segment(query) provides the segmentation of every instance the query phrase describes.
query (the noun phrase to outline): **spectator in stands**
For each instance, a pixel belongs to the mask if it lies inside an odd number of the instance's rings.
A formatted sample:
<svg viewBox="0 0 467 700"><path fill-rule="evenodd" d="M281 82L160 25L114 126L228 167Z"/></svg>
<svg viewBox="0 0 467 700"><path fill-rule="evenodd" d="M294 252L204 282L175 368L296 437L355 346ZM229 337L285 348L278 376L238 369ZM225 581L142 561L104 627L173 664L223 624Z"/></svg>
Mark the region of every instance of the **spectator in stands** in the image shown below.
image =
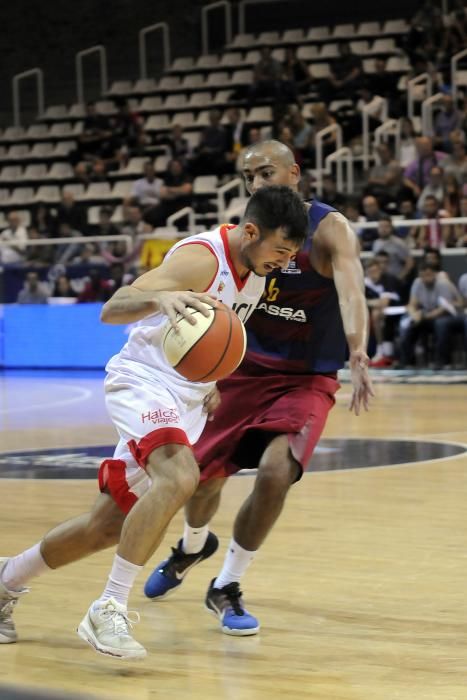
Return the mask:
<svg viewBox="0 0 467 700"><path fill-rule="evenodd" d="M406 242L395 234L390 217L383 216L379 219L377 232L379 237L374 241L372 248L373 253L377 255L380 251L384 251L389 255L387 273L397 278L400 282L402 286L406 285L414 266L414 261Z"/></svg>
<svg viewBox="0 0 467 700"><path fill-rule="evenodd" d="M75 202L74 195L69 191L65 189L62 192L61 201L57 209L57 229L59 229L61 224L65 223L69 225L71 229L82 233L86 233L87 221L86 207L80 204Z"/></svg>
<svg viewBox="0 0 467 700"><path fill-rule="evenodd" d="M231 160L237 161L236 160L242 148L248 145L248 133L250 128L249 124L245 122L242 110L237 107L230 107L226 112L227 122L224 127L227 134L227 152L233 155L232 156Z"/></svg>
<svg viewBox="0 0 467 700"><path fill-rule="evenodd" d="M456 217L460 216L460 209L461 189L459 183L454 174L445 174L443 181L444 197L442 204L442 207L448 217Z"/></svg>
<svg viewBox="0 0 467 700"><path fill-rule="evenodd" d="M247 138L247 145L241 149L239 153L236 161L235 170L236 173L241 173L243 165L243 157L245 152L249 147L262 141L261 130L256 127L252 127L248 129Z"/></svg>
<svg viewBox="0 0 467 700"><path fill-rule="evenodd" d="M228 136L226 131L221 124L221 113L217 110L211 110L209 113L210 126L206 127L202 133L199 144L191 161L190 168L193 175L215 174L222 175L232 167L227 163L225 155L228 147Z"/></svg>
<svg viewBox="0 0 467 700"><path fill-rule="evenodd" d="M451 95L445 94L442 99L442 109L439 110L434 120L434 146L445 152L450 152L453 148L450 140L450 136L452 132L460 128L462 124L462 113L456 107L453 99Z"/></svg>
<svg viewBox="0 0 467 700"><path fill-rule="evenodd" d="M51 297L72 298L77 298L78 295L74 288L70 279L66 274L60 274L56 280L52 293Z"/></svg>
<svg viewBox="0 0 467 700"><path fill-rule="evenodd" d="M351 53L350 45L346 42L339 43L339 58L335 59L331 66L331 75L327 87L327 95L328 99L345 98L355 100L357 95L357 91L360 87L363 73L361 58Z"/></svg>
<svg viewBox="0 0 467 700"><path fill-rule="evenodd" d="M185 171L182 164L179 160L174 159L169 162L168 170L163 182L160 192L160 201L158 205L144 211L144 220L154 227L164 225L168 217L183 208L191 205L193 188L192 179L189 173Z"/></svg>
<svg viewBox="0 0 467 700"><path fill-rule="evenodd" d="M319 199L325 203L333 207L339 211L343 212L345 208L347 200L345 195L337 191L337 186L335 180L332 175L327 174L323 174L322 184L323 188L322 194Z"/></svg>
<svg viewBox="0 0 467 700"><path fill-rule="evenodd" d="M375 196L384 206L389 202L396 201L401 197L404 186L401 179L402 173L400 165L394 158L393 152L388 143L381 143L376 149L377 158L375 164L370 170L364 193Z"/></svg>
<svg viewBox="0 0 467 700"><path fill-rule="evenodd" d="M54 262L55 252L53 245L29 245L26 249L25 263L29 266L34 267L42 267L51 265ZM39 233L38 229L33 226L30 226L27 231L29 241L35 240L39 240L50 236L47 234L43 236Z"/></svg>
<svg viewBox="0 0 467 700"><path fill-rule="evenodd" d="M392 365L394 360L394 341L400 316L386 314L385 309L389 306L397 306L401 304L400 283L394 276L384 272L381 263L375 258L371 258L365 266L365 293L371 321L371 333L374 337L376 347L370 365L376 367L388 367Z"/></svg>
<svg viewBox="0 0 467 700"><path fill-rule="evenodd" d="M467 223L463 223L454 225L454 235L455 245L459 247L467 247ZM463 217L467 219L467 193L460 198L460 217Z"/></svg>
<svg viewBox="0 0 467 700"><path fill-rule="evenodd" d="M17 263L22 263L26 258L26 243L28 239L27 231L21 220L19 213L13 211L7 215L8 227L0 233L0 240L8 242L11 245L0 247L0 261L4 264Z"/></svg>
<svg viewBox="0 0 467 700"><path fill-rule="evenodd" d="M293 142L293 150L299 151L302 161L303 162L312 164L313 154L314 131L311 125L305 119L300 109L296 109L290 116L290 127L292 132Z"/></svg>
<svg viewBox="0 0 467 700"><path fill-rule="evenodd" d="M362 201L363 216L362 219L365 222L374 222L379 221L384 214L380 209L377 199L373 196L365 196ZM367 228L361 229L357 232L360 239L361 246L363 250L371 250L374 242L378 237L376 227L374 228Z"/></svg>
<svg viewBox="0 0 467 700"><path fill-rule="evenodd" d="M374 61L374 72L366 76L366 80L373 95L378 95L389 100L391 103L398 97L399 93L397 87L397 76L393 73L386 71L386 59L377 56Z"/></svg>
<svg viewBox="0 0 467 700"><path fill-rule="evenodd" d="M401 200L399 206L399 214L406 220L414 220L420 217L415 210L415 203L412 197L408 197ZM400 225L399 220L397 223L396 233L400 238L407 239L412 246L416 236L416 232L413 225Z"/></svg>
<svg viewBox="0 0 467 700"><path fill-rule="evenodd" d="M103 302L107 301L113 293L112 286L107 279L104 279L100 270L96 268L92 268L89 273L89 277L82 292L78 295L78 302L82 303Z"/></svg>
<svg viewBox="0 0 467 700"><path fill-rule="evenodd" d="M113 213L112 208L107 206L104 206L99 208L99 220L96 231L95 230L95 235L108 236L113 236L121 234L119 227L112 222L112 217Z"/></svg>
<svg viewBox="0 0 467 700"><path fill-rule="evenodd" d="M309 151L307 160L309 160L314 168L316 155L316 137L319 132L328 127L336 123L336 119L330 114L326 105L321 103L314 103L311 108L312 116L312 135L309 141L308 151ZM332 132L325 135L322 141L323 147L323 158L333 152L336 147L336 132Z"/></svg>
<svg viewBox="0 0 467 700"><path fill-rule="evenodd" d="M261 48L261 58L254 67L253 72L253 80L249 90L249 100L250 104L254 103L258 98L272 98L279 101L282 101L282 89L283 69L280 63L272 57L270 47L265 46Z"/></svg>
<svg viewBox="0 0 467 700"><path fill-rule="evenodd" d="M303 163L303 157L301 151L295 147L293 134L291 129L286 122L283 122L281 127L280 127L277 139L279 141L285 145L291 150L294 155L295 161L301 167Z"/></svg>
<svg viewBox="0 0 467 700"><path fill-rule="evenodd" d="M411 163L416 160L417 156L416 139L415 130L411 119L405 117L400 120L401 126L401 131L400 154L399 161L402 167L405 168Z"/></svg>
<svg viewBox="0 0 467 700"><path fill-rule="evenodd" d="M437 269L432 265L425 263L421 266L419 276L413 283L410 294L407 323L402 324L401 333L401 359L402 365L414 365L414 350L417 339L421 336L434 335L435 349L435 368L449 367L451 360L452 343L454 335L457 331L464 332L464 318L459 312L462 307L462 302L459 295L453 285L437 278Z"/></svg>
<svg viewBox="0 0 467 700"><path fill-rule="evenodd" d="M440 208L440 203L432 194L425 197L421 214L422 218L429 219L428 224L421 224L417 227L414 227L414 238L413 245L418 248L424 248L428 247L439 248L444 245L449 245L449 239L455 234L447 227L443 227L441 222L444 214Z"/></svg>
<svg viewBox="0 0 467 700"><path fill-rule="evenodd" d="M463 302L464 310L467 314L467 272L460 276L458 283L458 289L461 296ZM466 318L467 320L467 315Z"/></svg>
<svg viewBox="0 0 467 700"><path fill-rule="evenodd" d="M436 198L441 203L444 199L444 193L443 170L438 166L434 166L430 168L428 180L427 184L423 188L417 202L417 209L419 212L423 211L426 197L429 196Z"/></svg>
<svg viewBox="0 0 467 700"><path fill-rule="evenodd" d="M406 179L407 184L412 190L417 197L419 197L423 188L428 184L430 171L433 166L442 164L446 156L444 152L433 151L433 142L431 138L424 136L416 139L417 156L415 160L407 166L404 174Z"/></svg>
<svg viewBox="0 0 467 700"><path fill-rule="evenodd" d="M285 85L285 92L296 100L300 98L300 95L306 94L310 89L312 81L310 72L307 64L302 60L297 57L297 51L294 46L286 47L285 54L285 59L283 63L283 78Z"/></svg>
<svg viewBox="0 0 467 700"><path fill-rule="evenodd" d="M140 207L144 210L152 209L154 207L158 206L161 200L161 190L163 186L163 180L156 176L155 170L153 162L149 160L144 164L143 177L136 180L133 184L131 192L131 197L134 204Z"/></svg>
<svg viewBox="0 0 467 700"><path fill-rule="evenodd" d="M56 246L55 259L56 263L64 265L66 264L79 254L82 247L83 241L82 242L83 234L79 231L72 228L70 224L66 222L63 222L59 224L58 233L59 238L71 238L76 239L76 243L73 242L65 243Z"/></svg>
<svg viewBox="0 0 467 700"><path fill-rule="evenodd" d="M380 95L375 93L370 89L368 81L364 80L357 92L359 98L356 106L358 111L361 112L365 111L369 116L369 125L370 131L374 131L383 122L386 105L386 99Z"/></svg>
<svg viewBox="0 0 467 700"><path fill-rule="evenodd" d="M454 175L460 185L467 181L467 165L466 144L462 141L457 139L452 142L452 150L450 154L443 162L443 168L446 175Z"/></svg>
<svg viewBox="0 0 467 700"><path fill-rule="evenodd" d="M118 289L123 286L131 284L134 280L134 276L130 274L125 272L125 267L121 262L116 262L111 264L109 272L110 276L108 282L108 284L113 294Z"/></svg>
<svg viewBox="0 0 467 700"><path fill-rule="evenodd" d="M191 155L191 147L189 141L183 134L183 129L180 124L175 124L172 128L169 136L162 141L169 146L171 153L171 157L180 160L185 166Z"/></svg>
<svg viewBox="0 0 467 700"><path fill-rule="evenodd" d="M51 237L55 236L57 223L56 218L45 204L39 203L33 210L31 216L31 226L38 231L39 234L44 237Z"/></svg>
<svg viewBox="0 0 467 700"><path fill-rule="evenodd" d="M114 148L113 137L111 127L108 118L104 115L98 113L94 102L89 102L86 106L86 114L83 124L83 130L78 139L78 146L77 151L70 155L73 165L77 165L80 161L93 161L97 159L107 157L114 152Z"/></svg>
<svg viewBox="0 0 467 700"><path fill-rule="evenodd" d="M146 140L144 132L144 122L140 115L136 112L132 111L126 98L119 98L115 101L117 108L117 113L109 118L109 124L112 131L112 136L114 141L113 148L122 152L125 156L128 152L134 155L138 155L144 152L144 148L146 144Z"/></svg>
<svg viewBox="0 0 467 700"><path fill-rule="evenodd" d="M37 272L31 271L27 273L23 288L19 293L17 299L17 304L47 304L48 297L48 293L40 282L39 277Z"/></svg>

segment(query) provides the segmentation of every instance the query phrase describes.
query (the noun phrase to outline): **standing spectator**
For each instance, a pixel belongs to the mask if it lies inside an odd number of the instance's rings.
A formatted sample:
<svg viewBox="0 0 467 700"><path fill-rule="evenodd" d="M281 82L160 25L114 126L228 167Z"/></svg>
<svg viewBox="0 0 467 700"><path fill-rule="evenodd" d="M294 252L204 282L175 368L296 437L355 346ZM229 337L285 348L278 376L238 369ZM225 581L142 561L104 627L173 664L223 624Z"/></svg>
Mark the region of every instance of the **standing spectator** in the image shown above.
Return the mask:
<svg viewBox="0 0 467 700"><path fill-rule="evenodd" d="M26 257L26 243L28 239L27 229L22 224L21 216L16 212L11 212L7 215L8 227L1 232L0 236L0 240L10 243L9 245L0 247L0 259L3 264L16 263L22 263Z"/></svg>
<svg viewBox="0 0 467 700"><path fill-rule="evenodd" d="M46 304L48 299L48 294L41 284L37 272L31 271L27 273L25 283L23 289L18 293L17 304Z"/></svg>
<svg viewBox="0 0 467 700"><path fill-rule="evenodd" d="M281 86L283 69L280 63L272 57L270 47L265 46L261 48L261 57L255 66L253 72L253 81L249 90L249 103L254 103L258 98L269 97L280 101L282 97L281 90Z"/></svg>
<svg viewBox="0 0 467 700"><path fill-rule="evenodd" d="M389 257L387 272L397 278L403 286L406 285L409 276L414 267L414 261L409 249L405 241L395 235L391 220L389 216L382 216L378 223L378 239L374 241L372 251L376 255L381 251L385 251Z"/></svg>
<svg viewBox="0 0 467 700"><path fill-rule="evenodd" d="M431 138L423 136L416 139L417 158L408 165L404 173L407 185L411 188L418 199L423 188L428 184L430 171L433 166L440 165L446 157L445 153L433 150L433 142Z"/></svg>
<svg viewBox="0 0 467 700"><path fill-rule="evenodd" d="M456 107L453 99L451 95L446 94L442 99L442 108L437 114L434 120L434 146L448 153L452 150L452 145L450 141L450 136L452 132L460 128L462 124L462 113Z"/></svg>
<svg viewBox="0 0 467 700"><path fill-rule="evenodd" d="M163 183L162 179L158 178L155 172L153 161L148 161L144 164L143 177L136 180L133 184L131 194L133 202L144 210L157 206L160 202Z"/></svg>
<svg viewBox="0 0 467 700"><path fill-rule="evenodd" d="M408 308L408 324L402 329L401 342L401 360L403 365L414 365L414 350L417 339L422 335L434 334L435 348L435 363L436 368L446 367L450 366L453 336L456 331L464 331L464 320L458 312L462 305L460 297L453 285L437 278L437 271L434 265L425 262L421 267L419 276L412 285Z"/></svg>

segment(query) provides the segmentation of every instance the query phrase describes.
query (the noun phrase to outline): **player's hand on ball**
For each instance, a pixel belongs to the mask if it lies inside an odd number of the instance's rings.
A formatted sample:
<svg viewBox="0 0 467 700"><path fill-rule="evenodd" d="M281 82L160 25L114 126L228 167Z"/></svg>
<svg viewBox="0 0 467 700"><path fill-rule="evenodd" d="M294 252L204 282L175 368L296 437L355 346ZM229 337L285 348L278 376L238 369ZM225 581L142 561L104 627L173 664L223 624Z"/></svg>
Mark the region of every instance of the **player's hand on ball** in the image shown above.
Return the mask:
<svg viewBox="0 0 467 700"><path fill-rule="evenodd" d="M189 310L194 309L200 311L205 317L209 316L209 310L205 305L212 307L216 305L216 298L208 294L188 291L162 291L155 293L155 300L158 306L159 311L167 315L174 330L178 333L177 319L177 315L186 319L192 325L196 325L196 320Z"/></svg>
<svg viewBox="0 0 467 700"><path fill-rule="evenodd" d="M221 396L219 391L216 386L205 396L203 403L203 411L208 414L208 420L211 421L213 420L213 414L220 404L221 402Z"/></svg>

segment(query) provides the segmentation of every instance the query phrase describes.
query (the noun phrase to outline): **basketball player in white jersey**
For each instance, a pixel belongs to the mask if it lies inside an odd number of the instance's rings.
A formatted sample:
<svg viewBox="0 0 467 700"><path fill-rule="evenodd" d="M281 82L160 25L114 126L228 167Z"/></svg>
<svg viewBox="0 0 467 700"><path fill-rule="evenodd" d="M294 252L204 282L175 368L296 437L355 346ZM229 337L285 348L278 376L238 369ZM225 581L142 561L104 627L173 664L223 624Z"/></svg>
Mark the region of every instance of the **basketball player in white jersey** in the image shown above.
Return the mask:
<svg viewBox="0 0 467 700"><path fill-rule="evenodd" d="M215 383L193 383L178 375L165 359L160 346L162 331L168 317L175 326L177 313L191 320L189 307L206 312L203 302L213 304L215 296L228 306L242 308L244 321L258 302L264 289L264 278L272 270L286 267L305 239L308 226L306 211L301 199L287 187L271 186L261 190L250 199L239 227L222 226L212 231L185 239L172 248L161 266L144 274L130 286L121 288L102 308L102 321L110 323L137 323L120 353L108 362L105 386L107 408L120 437L113 459L104 460L99 471L100 495L92 512L62 524L46 535L42 541L15 557L0 559L0 644L17 641L11 613L28 580L38 575L119 542L107 585L99 599L92 604L79 626L78 634L98 651L111 656L133 658L146 656L146 649L131 637L127 601L135 578L157 548L172 517L195 492L199 479L199 470L191 448L202 433Z"/></svg>

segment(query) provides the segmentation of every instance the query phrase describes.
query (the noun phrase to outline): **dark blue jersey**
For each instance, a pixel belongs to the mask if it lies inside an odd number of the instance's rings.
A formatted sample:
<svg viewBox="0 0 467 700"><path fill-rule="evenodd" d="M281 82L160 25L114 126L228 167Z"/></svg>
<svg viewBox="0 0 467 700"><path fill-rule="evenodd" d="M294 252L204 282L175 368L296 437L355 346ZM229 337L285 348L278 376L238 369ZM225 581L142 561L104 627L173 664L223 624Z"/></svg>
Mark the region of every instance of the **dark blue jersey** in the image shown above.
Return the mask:
<svg viewBox="0 0 467 700"><path fill-rule="evenodd" d="M310 230L304 246L287 269L272 273L267 277L264 295L246 325L248 340L247 357L255 363L285 372L304 373L333 373L343 366L346 356L346 341L334 281L319 274L310 264L310 253L313 242L313 236L321 220L336 209L314 200L309 210Z"/></svg>

